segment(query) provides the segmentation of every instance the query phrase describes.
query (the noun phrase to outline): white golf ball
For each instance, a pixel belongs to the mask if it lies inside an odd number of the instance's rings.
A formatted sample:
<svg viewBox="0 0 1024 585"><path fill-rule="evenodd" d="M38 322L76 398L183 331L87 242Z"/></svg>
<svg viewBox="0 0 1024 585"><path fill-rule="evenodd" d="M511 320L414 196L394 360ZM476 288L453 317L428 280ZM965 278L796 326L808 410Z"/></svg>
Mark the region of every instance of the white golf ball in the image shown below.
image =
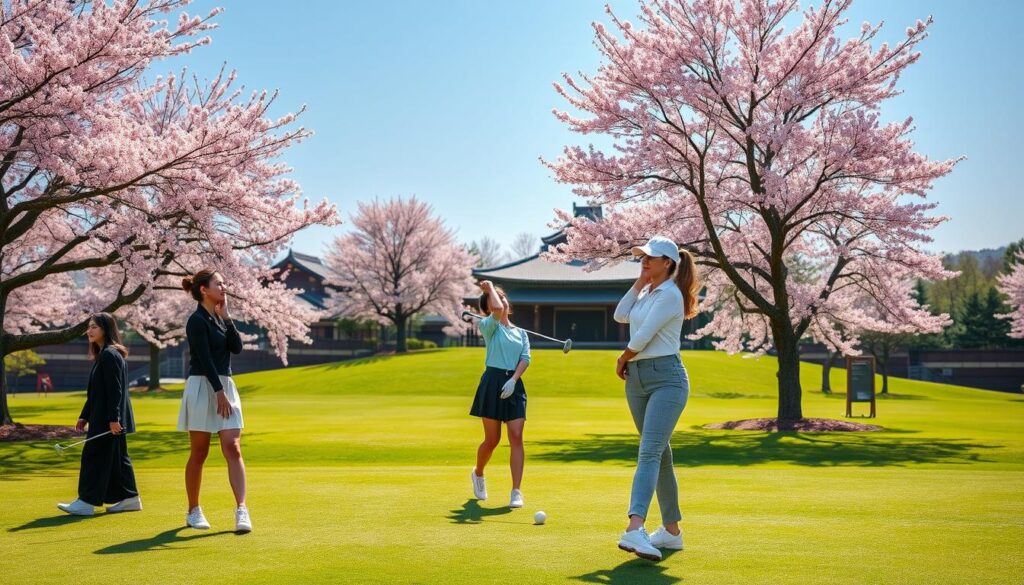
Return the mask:
<svg viewBox="0 0 1024 585"><path fill-rule="evenodd" d="M535 524L544 524L546 520L547 516L544 511L539 511L534 514Z"/></svg>

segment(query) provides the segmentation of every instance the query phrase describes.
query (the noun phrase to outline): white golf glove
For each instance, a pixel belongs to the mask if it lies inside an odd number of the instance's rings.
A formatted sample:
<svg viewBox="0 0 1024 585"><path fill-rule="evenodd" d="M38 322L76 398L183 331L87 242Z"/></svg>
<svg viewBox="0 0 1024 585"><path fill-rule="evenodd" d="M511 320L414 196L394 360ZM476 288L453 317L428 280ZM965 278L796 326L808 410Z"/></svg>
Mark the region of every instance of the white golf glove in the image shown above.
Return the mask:
<svg viewBox="0 0 1024 585"><path fill-rule="evenodd" d="M516 384L516 380L514 378L510 378L503 386L500 396L501 399L506 399L510 397L513 393L515 389Z"/></svg>

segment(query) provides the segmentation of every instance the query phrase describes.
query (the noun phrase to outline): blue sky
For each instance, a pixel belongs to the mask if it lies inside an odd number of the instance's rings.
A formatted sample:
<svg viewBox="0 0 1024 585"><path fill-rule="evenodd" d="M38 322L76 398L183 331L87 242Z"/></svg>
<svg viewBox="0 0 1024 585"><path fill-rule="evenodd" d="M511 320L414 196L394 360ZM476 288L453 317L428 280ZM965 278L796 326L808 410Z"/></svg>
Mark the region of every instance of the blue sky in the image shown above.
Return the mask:
<svg viewBox="0 0 1024 585"><path fill-rule="evenodd" d="M550 85L565 71L594 71L598 64L590 22L605 19L603 2L584 0L326 2L196 1L188 12L202 15L215 5L224 7L211 43L184 59L191 68L206 76L226 62L249 89L279 89L278 114L308 106L301 122L316 134L285 156L308 198L330 198L346 219L358 200L415 195L431 204L465 242L489 235L507 247L518 233L546 234L555 209L582 202L565 186L556 184L537 157L556 157L562 146L579 140L554 120L550 109L564 105ZM886 21L884 40L897 41L916 20L933 14L936 22L922 48L923 57L900 81L905 94L891 101L884 113L889 120L914 115L918 149L933 158L968 157L950 176L938 182L931 196L952 220L934 232L933 252L1001 246L1024 236L1024 200L1017 178L1024 86L1019 24L1024 16L1024 3L1006 0L978 4L956 0L858 0L849 13L851 36L863 21ZM320 255L325 243L347 227L307 229L295 238L296 250ZM616 13L628 17L635 13L636 2L612 1ZM173 66L166 63L154 66L158 73Z"/></svg>

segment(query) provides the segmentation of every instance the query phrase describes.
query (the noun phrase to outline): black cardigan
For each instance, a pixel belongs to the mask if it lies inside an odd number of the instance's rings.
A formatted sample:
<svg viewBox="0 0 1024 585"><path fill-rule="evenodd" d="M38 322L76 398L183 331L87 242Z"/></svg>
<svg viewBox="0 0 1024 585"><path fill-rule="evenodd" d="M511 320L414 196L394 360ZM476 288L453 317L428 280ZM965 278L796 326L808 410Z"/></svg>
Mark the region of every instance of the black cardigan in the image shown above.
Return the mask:
<svg viewBox="0 0 1024 585"><path fill-rule="evenodd" d="M87 399L79 418L88 421L88 436L94 436L109 430L109 424L116 421L120 423L125 432L135 432L135 423L128 390L126 363L124 358L114 347L106 346L96 357L90 374L87 390Z"/></svg>
<svg viewBox="0 0 1024 585"><path fill-rule="evenodd" d="M239 354L242 349L242 341L231 319L224 322L210 314L200 303L187 321L186 330L190 358L189 375L206 376L215 391L224 389L219 376L231 376L230 353Z"/></svg>

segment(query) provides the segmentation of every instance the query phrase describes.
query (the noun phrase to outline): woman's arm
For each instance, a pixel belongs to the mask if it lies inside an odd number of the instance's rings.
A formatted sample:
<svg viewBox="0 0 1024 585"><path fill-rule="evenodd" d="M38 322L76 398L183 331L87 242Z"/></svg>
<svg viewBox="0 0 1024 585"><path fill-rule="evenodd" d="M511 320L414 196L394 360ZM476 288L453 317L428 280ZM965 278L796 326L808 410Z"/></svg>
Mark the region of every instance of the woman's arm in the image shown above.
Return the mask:
<svg viewBox="0 0 1024 585"><path fill-rule="evenodd" d="M105 397L107 422L112 425L116 422L119 426L121 418L121 404L126 390L122 384L123 378L124 362L105 350L100 354L98 367L103 393Z"/></svg>
<svg viewBox="0 0 1024 585"><path fill-rule="evenodd" d="M504 306L491 281L486 280L479 283L479 285L484 292L488 294L488 305L492 315L496 321L502 321L505 316L505 311Z"/></svg>
<svg viewBox="0 0 1024 585"><path fill-rule="evenodd" d="M530 361L521 359L518 363L516 368L511 379L514 380L519 380L528 368L530 364Z"/></svg>
<svg viewBox="0 0 1024 585"><path fill-rule="evenodd" d="M617 305L612 318L619 323L629 323L629 315L632 308L636 302L640 293L650 280L641 276L625 294Z"/></svg>
<svg viewBox="0 0 1024 585"><path fill-rule="evenodd" d="M205 376L209 381L216 393L224 389L220 380L210 351L208 325L200 318L195 317L188 320L186 327L187 340L203 370Z"/></svg>
<svg viewBox="0 0 1024 585"><path fill-rule="evenodd" d="M240 354L243 348L242 341L233 321L229 318L225 319L227 347L229 352L236 355Z"/></svg>
<svg viewBox="0 0 1024 585"><path fill-rule="evenodd" d="M619 357L616 363L616 374L619 378L624 380L627 376L626 367L630 360L637 355L637 352L632 351L627 347Z"/></svg>

